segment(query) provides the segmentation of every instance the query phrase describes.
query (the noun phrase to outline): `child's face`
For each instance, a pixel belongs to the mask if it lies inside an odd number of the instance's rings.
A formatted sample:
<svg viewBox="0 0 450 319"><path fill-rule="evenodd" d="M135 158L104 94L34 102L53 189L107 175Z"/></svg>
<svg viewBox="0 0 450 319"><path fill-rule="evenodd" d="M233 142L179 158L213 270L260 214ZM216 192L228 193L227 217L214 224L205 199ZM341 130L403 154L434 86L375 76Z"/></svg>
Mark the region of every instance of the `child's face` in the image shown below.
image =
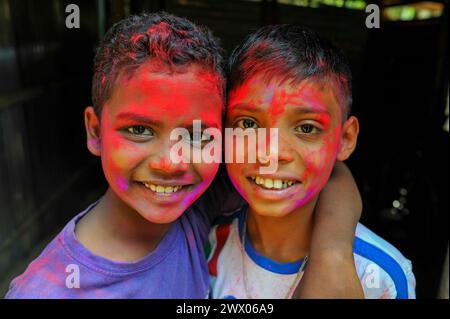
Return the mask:
<svg viewBox="0 0 450 319"><path fill-rule="evenodd" d="M130 79L121 77L111 97L104 105L100 123L100 131L99 150L106 179L114 192L120 199L150 222L157 223L169 223L176 219L203 193L212 181L218 169L218 164L192 163L174 163L170 157L170 148L179 141L170 141L170 132L176 128L186 128L191 131L193 120L201 120L206 127L215 127L221 130L222 99L214 76L209 73L200 73L197 66L190 66L184 73L154 73L151 62L139 67Z"/></svg>
<svg viewBox="0 0 450 319"><path fill-rule="evenodd" d="M315 81L305 80L298 85L291 85L287 82L280 85L276 78L269 82L256 75L231 92L228 99L228 107L225 127L258 128L278 128L278 167L275 174L263 175L259 173L260 163L227 163L227 169L233 183L255 212L268 216L283 216L304 205L317 196L329 177L336 159L344 160L345 155L339 154L341 149L341 138L343 133L342 110L330 85L322 85ZM248 147L244 151L247 158Z"/></svg>

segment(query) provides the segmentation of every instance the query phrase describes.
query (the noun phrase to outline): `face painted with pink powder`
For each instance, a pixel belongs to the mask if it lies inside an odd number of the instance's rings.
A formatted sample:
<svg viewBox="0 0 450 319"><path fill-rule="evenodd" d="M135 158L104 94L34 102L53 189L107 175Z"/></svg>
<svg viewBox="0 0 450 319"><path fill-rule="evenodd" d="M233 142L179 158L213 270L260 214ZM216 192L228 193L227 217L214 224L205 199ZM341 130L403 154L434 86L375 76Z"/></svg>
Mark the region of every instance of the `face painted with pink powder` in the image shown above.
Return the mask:
<svg viewBox="0 0 450 319"><path fill-rule="evenodd" d="M157 223L170 223L179 217L209 186L218 170L218 163L207 164L203 163L194 164L186 163L175 164L170 158L170 149L177 141L170 141L170 133L175 128L191 128L194 120L201 120L203 125L221 129L222 103L221 94L218 89L217 78L211 74L201 70L200 66L192 65L181 72L173 73L163 69L155 63L149 62L142 65L129 77L123 75L118 79L111 98L104 105L101 117L101 156L104 173L112 190L120 199L150 222ZM146 187L144 183L169 187L183 186L175 193L157 193Z"/></svg>
<svg viewBox="0 0 450 319"><path fill-rule="evenodd" d="M269 81L265 80L257 74L229 93L226 122L226 127L257 128L278 128L278 168L276 173L268 175L262 175L259 171L261 164L241 163L227 163L227 169L233 183L255 212L262 215L273 216L283 216L306 204L318 195L328 179L334 165L341 144L343 111L333 90L330 85L324 85L319 81L305 80L298 84L291 85L288 81L281 84L276 78ZM291 186L280 189L265 189L255 181L255 177L294 182Z"/></svg>

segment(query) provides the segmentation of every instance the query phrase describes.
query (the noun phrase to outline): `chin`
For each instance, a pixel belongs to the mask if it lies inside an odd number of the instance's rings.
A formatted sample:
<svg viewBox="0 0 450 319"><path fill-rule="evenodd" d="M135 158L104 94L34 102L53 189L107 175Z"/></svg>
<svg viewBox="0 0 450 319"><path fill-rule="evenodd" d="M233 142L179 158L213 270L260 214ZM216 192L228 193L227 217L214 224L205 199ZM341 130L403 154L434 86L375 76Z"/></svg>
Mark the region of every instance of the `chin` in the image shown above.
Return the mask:
<svg viewBox="0 0 450 319"><path fill-rule="evenodd" d="M136 213L145 220L151 223L158 224L166 224L171 223L178 219L184 212L188 208L182 203L176 203L169 205L159 205L148 201L141 198L134 200L127 197L126 201L130 208Z"/></svg>
<svg viewBox="0 0 450 319"><path fill-rule="evenodd" d="M281 200L272 200L260 198L250 198L253 196L244 196L244 197L252 208L255 213L261 216L272 217L284 217L290 214L298 209L307 205L316 197L310 192L306 191L302 194L305 196L298 196L294 198L289 198Z"/></svg>
<svg viewBox="0 0 450 319"><path fill-rule="evenodd" d="M171 223L175 221L182 215L184 211L182 212L176 211L178 212L156 212L155 214L154 210L151 214L142 213L139 211L137 212L145 219L149 222L156 224L167 224Z"/></svg>
<svg viewBox="0 0 450 319"><path fill-rule="evenodd" d="M164 207L157 205L151 205L145 204L147 205L134 205L135 212L139 214L142 218L151 223L158 224L166 224L171 223L178 219L182 215L186 209L183 205L177 204L179 205L172 205ZM137 204L143 204L142 202Z"/></svg>
<svg viewBox="0 0 450 319"><path fill-rule="evenodd" d="M255 204L253 203L250 205L253 211L257 214L261 216L270 217L280 217L278 218L284 217L288 215L295 210L296 207L292 204L290 205L287 203L261 203L263 202Z"/></svg>

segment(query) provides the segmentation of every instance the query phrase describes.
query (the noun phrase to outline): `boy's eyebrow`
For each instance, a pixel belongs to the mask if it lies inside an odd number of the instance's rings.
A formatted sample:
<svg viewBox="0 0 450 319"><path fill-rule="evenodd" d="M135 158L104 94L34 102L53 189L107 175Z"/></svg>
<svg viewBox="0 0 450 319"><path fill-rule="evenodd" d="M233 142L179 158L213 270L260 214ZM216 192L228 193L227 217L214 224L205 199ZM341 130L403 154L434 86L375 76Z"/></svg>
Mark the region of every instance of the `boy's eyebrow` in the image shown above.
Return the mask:
<svg viewBox="0 0 450 319"><path fill-rule="evenodd" d="M138 122L146 123L158 126L161 126L161 122L157 120L141 114L129 112L122 112L124 113L119 113L116 117L117 119L126 120L130 120Z"/></svg>
<svg viewBox="0 0 450 319"><path fill-rule="evenodd" d="M216 124L218 123L209 122L204 120L201 120L201 129L203 130L207 128L217 128L218 130L219 126ZM185 128L189 130L193 130L194 127L193 126L192 122L185 126Z"/></svg>
<svg viewBox="0 0 450 319"><path fill-rule="evenodd" d="M232 104L227 107L233 111L236 110L242 110L252 112L257 112L255 113L261 112L264 110L251 104L243 103L239 103L237 104Z"/></svg>
<svg viewBox="0 0 450 319"><path fill-rule="evenodd" d="M325 115L330 116L330 112L328 110L315 108L302 105L304 106L293 106L292 109L295 114L303 115L304 114L321 114ZM247 104L243 104L239 103L234 105L229 106L229 107L232 111L237 110L241 110L258 113L264 111L263 109Z"/></svg>
<svg viewBox="0 0 450 319"><path fill-rule="evenodd" d="M159 120L157 120L141 114L129 112L122 112L124 113L120 113L115 117L118 119L125 120L129 120L137 122L145 123L150 124L157 126L162 126L162 122ZM209 127L219 128L218 124L216 123L210 122L203 120L201 120L201 124L202 130ZM191 122L186 124L185 123L185 128L190 129L194 128L193 127L193 123Z"/></svg>
<svg viewBox="0 0 450 319"><path fill-rule="evenodd" d="M295 107L292 108L292 109L294 113L299 115L308 114L319 114L326 115L330 116L330 112L328 110L324 109L320 109L307 106L300 106L302 107L297 106Z"/></svg>

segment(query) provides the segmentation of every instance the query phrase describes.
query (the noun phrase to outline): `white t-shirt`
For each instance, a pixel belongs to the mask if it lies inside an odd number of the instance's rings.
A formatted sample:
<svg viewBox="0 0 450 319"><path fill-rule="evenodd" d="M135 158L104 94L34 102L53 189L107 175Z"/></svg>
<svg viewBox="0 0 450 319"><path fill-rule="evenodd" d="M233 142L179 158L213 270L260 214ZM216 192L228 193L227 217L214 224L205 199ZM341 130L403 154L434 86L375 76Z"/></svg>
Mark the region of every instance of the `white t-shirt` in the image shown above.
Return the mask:
<svg viewBox="0 0 450 319"><path fill-rule="evenodd" d="M302 277L303 273L297 274L304 260L291 263L278 263L256 252L247 236L245 243L245 251L242 247L242 232L246 211L246 207L229 216L220 218L217 224L213 226L209 236L208 255L208 264L211 287L210 297L220 299L270 298L277 299L291 298L289 294L298 276ZM393 246L359 223L356 229L354 247L354 256L357 273L361 281L366 299L400 299L415 298L415 278L413 274L411 262L407 259Z"/></svg>

